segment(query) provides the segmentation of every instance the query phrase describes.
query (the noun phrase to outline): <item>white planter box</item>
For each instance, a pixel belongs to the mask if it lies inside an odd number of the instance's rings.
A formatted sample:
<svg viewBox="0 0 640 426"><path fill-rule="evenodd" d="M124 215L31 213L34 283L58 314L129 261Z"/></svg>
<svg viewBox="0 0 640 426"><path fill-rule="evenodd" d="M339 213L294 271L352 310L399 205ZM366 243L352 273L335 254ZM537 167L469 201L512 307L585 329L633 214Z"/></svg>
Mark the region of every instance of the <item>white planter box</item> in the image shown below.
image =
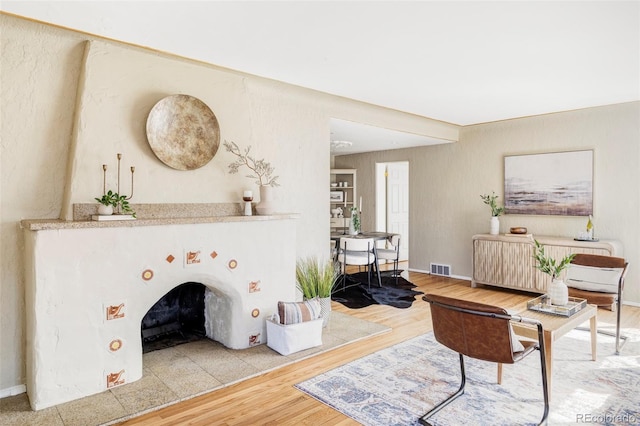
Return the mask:
<svg viewBox="0 0 640 426"><path fill-rule="evenodd" d="M322 328L323 320L320 318L316 320L287 325L283 325L270 319L266 319L267 331L267 346L273 349L282 355L286 355L306 349L322 345Z"/></svg>

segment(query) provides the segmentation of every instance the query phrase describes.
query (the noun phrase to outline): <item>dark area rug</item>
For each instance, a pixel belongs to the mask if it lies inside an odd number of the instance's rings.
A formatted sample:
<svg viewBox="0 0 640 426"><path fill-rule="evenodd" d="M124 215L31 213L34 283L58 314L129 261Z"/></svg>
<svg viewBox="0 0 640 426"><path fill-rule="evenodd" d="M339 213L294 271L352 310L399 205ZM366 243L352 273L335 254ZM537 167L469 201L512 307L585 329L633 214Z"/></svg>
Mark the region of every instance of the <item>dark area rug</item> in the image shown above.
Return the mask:
<svg viewBox="0 0 640 426"><path fill-rule="evenodd" d="M386 273L381 276L382 287L378 287L377 277L373 272L371 278L371 289L368 288L366 271L353 274L347 274L345 284L346 289L342 291L342 276L339 277L336 289L332 295L332 300L340 303L351 309L357 309L376 304L387 305L402 309L409 308L415 300L415 296L424 293L420 291L413 290L416 286L402 277L398 277L396 286L396 278Z"/></svg>

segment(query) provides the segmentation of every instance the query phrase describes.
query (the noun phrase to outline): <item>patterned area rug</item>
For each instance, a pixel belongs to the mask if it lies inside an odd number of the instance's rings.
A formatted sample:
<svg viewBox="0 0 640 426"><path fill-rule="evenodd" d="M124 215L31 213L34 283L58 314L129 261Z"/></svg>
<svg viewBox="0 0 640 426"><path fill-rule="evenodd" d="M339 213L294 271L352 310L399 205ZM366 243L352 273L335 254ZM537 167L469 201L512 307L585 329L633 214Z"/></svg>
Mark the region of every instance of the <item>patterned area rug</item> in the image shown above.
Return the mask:
<svg viewBox="0 0 640 426"><path fill-rule="evenodd" d="M337 288L332 295L332 300L336 301L351 309L357 309L376 304L387 305L403 309L409 308L415 300L415 296L423 293L414 289L416 286L401 276L395 277L388 273L391 271L386 271L382 274L381 281L382 287L378 287L377 276L373 272L371 276L371 286L368 285L368 281L367 272L361 272L345 275L345 288L343 291L343 276L339 276Z"/></svg>
<svg viewBox="0 0 640 426"><path fill-rule="evenodd" d="M431 332L370 355L298 384L297 388L365 425L418 425L418 418L459 388L460 381L459 360L457 354L436 342ZM624 330L630 336L619 357L613 354L614 339L598 334L598 361L591 361L589 333L575 329L554 343L553 385L548 425L582 424L640 424L640 329ZM465 358L467 377L466 392L430 419L433 424L440 425L480 424L511 425L537 424L542 417L543 407L539 354L535 352L516 364L503 366L503 385L496 384L497 364Z"/></svg>

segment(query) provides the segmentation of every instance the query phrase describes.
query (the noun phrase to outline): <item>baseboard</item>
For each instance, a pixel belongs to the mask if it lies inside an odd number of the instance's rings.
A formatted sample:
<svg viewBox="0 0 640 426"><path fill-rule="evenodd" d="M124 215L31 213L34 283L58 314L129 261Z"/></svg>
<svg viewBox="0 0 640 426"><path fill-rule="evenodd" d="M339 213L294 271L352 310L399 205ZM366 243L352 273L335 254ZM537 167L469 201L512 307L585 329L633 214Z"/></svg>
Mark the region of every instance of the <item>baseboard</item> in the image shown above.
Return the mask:
<svg viewBox="0 0 640 426"><path fill-rule="evenodd" d="M471 277L462 276L454 275L453 275L445 277L448 278L457 279L471 281ZM414 272L422 273L426 274L431 275L430 271L428 270L424 270L412 268L408 268L409 271Z"/></svg>
<svg viewBox="0 0 640 426"><path fill-rule="evenodd" d="M8 388L2 389L0 389L0 399L3 398L16 395L21 394L26 392L26 385L22 384L24 385L19 385Z"/></svg>

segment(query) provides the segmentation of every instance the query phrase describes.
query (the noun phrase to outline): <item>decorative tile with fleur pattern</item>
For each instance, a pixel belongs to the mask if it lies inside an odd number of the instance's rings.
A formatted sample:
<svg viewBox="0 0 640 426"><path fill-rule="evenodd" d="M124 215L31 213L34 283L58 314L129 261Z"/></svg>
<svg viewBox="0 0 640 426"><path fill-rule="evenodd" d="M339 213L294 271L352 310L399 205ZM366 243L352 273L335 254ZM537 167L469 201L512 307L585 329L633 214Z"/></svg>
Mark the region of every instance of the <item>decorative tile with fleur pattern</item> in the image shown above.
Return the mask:
<svg viewBox="0 0 640 426"><path fill-rule="evenodd" d="M108 321L123 318L125 317L125 304L124 302L117 305L110 305L106 307L106 320Z"/></svg>
<svg viewBox="0 0 640 426"><path fill-rule="evenodd" d="M126 383L125 382L124 374L125 370L123 369L118 372L114 373L108 373L106 377L107 389Z"/></svg>
<svg viewBox="0 0 640 426"><path fill-rule="evenodd" d="M259 280L255 281L251 281L249 284L248 289L249 293L261 292L260 284L262 282Z"/></svg>

